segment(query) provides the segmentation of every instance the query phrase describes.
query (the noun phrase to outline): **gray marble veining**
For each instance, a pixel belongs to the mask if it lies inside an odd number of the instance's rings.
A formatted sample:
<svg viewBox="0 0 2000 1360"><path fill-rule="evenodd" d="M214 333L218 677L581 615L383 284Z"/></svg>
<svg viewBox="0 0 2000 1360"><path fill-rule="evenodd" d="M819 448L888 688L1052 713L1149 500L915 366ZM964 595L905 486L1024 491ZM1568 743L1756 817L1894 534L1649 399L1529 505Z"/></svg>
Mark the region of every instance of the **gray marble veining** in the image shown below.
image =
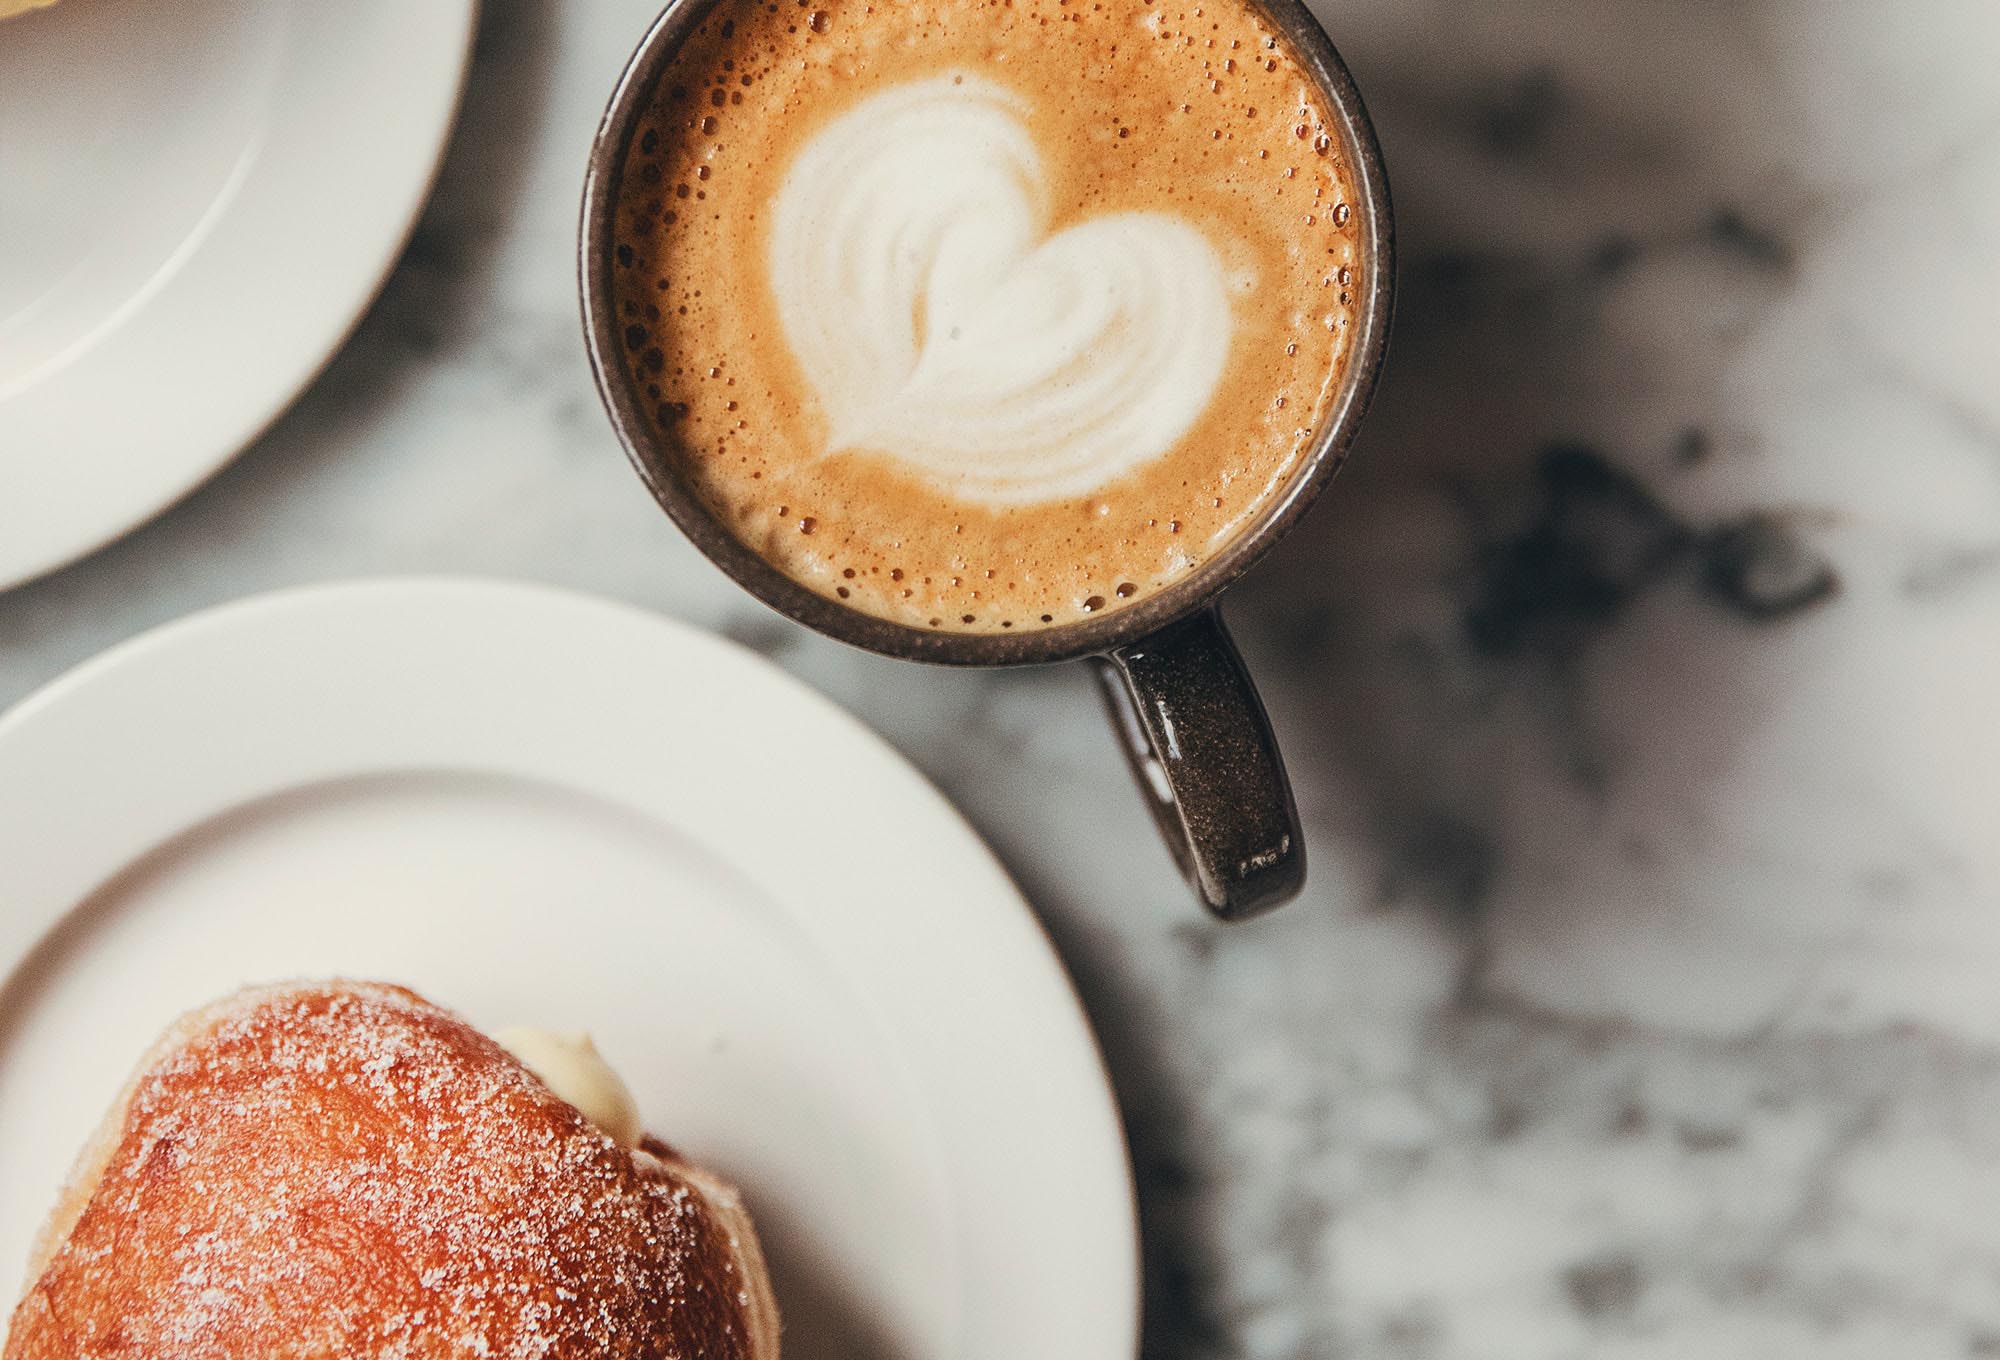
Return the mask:
<svg viewBox="0 0 2000 1360"><path fill-rule="evenodd" d="M626 468L593 397L575 318L573 209L590 128L650 5L489 0L467 104L435 199L377 308L315 388L237 465L164 519L76 568L0 599L0 703L140 628L265 587L363 573L443 569L536 577L632 599L730 634L819 686L889 736L964 807L1023 881L1077 974L1123 1096L1146 1209L1148 1354L1165 1359L2000 1356L2000 472L2000 12L1987 0L1316 0L1376 111L1395 185L1405 270L1389 376L1351 466L1306 525L1232 596L1231 614L1292 760L1314 864L1307 899L1266 922L1226 931L1199 919L1146 821L1080 672L928 672L841 649L762 612L680 541Z"/></svg>

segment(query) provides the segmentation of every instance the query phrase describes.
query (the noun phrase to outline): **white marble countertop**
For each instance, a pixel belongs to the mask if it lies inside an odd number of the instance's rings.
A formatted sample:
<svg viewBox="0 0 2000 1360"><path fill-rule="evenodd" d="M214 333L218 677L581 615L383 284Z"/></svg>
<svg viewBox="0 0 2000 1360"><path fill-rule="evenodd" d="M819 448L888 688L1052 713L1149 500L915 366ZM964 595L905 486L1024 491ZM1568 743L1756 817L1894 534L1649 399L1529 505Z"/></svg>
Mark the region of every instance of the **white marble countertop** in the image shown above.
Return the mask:
<svg viewBox="0 0 2000 1360"><path fill-rule="evenodd" d="M593 395L575 316L574 204L591 127L652 0L489 0L467 104L436 198L375 312L308 396L235 466L167 517L80 566L0 599L0 704L120 638L203 605L291 582L434 569L534 577L635 600L733 635L820 687L889 736L965 808L1021 879L1066 953L1104 1040L1126 1110L1145 1203L1149 1356L1176 1357L1972 1357L2000 1355L2000 115L2000 13L1991 0L1317 0L1377 114L1395 185L1405 272L1388 380L1351 467L1299 533L1234 594L1231 614L1292 760L1314 866L1306 899L1264 923L1224 930L1201 920L1147 823L1082 671L930 672L846 650L765 613L685 545L630 474Z"/></svg>

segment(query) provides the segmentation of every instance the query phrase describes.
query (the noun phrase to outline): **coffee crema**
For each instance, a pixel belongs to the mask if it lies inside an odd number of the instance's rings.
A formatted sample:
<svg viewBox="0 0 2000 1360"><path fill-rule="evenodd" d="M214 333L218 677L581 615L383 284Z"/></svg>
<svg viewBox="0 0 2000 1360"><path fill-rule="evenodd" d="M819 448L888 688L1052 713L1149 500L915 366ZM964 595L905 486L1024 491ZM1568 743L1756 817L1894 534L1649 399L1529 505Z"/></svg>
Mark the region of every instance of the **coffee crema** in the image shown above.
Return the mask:
<svg viewBox="0 0 2000 1360"><path fill-rule="evenodd" d="M1070 623L1142 598L1195 570L1263 512L1300 467L1340 380L1362 281L1353 183L1324 97L1269 21L1241 0L723 0L691 34L660 80L628 150L617 192L614 294L631 374L688 486L755 552L808 587L872 614L919 627L990 633Z"/></svg>

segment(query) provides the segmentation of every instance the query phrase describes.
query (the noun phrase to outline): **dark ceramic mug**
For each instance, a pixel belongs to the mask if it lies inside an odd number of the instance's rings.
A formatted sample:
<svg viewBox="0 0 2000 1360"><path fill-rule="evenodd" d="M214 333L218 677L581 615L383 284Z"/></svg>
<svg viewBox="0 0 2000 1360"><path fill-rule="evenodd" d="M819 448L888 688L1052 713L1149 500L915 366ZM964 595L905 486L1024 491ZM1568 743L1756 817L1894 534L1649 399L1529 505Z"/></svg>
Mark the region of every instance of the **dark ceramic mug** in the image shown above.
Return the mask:
<svg viewBox="0 0 2000 1360"><path fill-rule="evenodd" d="M1291 789L1261 701L1219 616L1215 599L1300 519L1343 461L1376 383L1385 350L1393 293L1393 231L1388 189L1377 142L1357 89L1326 33L1300 0L1251 0L1288 40L1331 107L1360 202L1359 306L1342 382L1300 467L1255 521L1185 578L1137 603L1101 617L1020 634L954 634L918 629L854 610L791 579L732 534L682 480L664 436L647 419L636 382L624 363L621 327L611 300L615 250L614 216L627 149L661 75L714 0L674 0L643 38L614 91L595 138L584 187L580 241L580 285L586 337L600 395L635 466L664 510L708 557L763 602L791 618L844 642L891 656L946 665L998 666L1092 659L1144 796L1182 870L1207 907L1226 920L1244 919L1292 898L1304 882L1304 849Z"/></svg>

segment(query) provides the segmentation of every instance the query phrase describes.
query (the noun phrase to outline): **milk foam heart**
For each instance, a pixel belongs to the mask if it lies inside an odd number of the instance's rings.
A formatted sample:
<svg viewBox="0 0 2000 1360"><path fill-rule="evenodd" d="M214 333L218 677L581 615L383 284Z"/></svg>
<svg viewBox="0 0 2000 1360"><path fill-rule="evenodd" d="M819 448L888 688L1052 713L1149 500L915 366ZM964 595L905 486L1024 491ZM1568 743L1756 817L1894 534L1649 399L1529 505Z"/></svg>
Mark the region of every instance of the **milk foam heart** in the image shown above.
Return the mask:
<svg viewBox="0 0 2000 1360"><path fill-rule="evenodd" d="M785 336L828 417L828 453L852 449L888 454L958 496L1000 505L1086 495L1163 456L1185 436L1214 396L1229 354L1233 316L1223 262L1205 235L1175 216L1158 212L1112 212L1050 233L1046 168L1024 120L1022 98L993 81L962 70L895 86L862 100L802 146L777 191L770 242L770 276Z"/></svg>

